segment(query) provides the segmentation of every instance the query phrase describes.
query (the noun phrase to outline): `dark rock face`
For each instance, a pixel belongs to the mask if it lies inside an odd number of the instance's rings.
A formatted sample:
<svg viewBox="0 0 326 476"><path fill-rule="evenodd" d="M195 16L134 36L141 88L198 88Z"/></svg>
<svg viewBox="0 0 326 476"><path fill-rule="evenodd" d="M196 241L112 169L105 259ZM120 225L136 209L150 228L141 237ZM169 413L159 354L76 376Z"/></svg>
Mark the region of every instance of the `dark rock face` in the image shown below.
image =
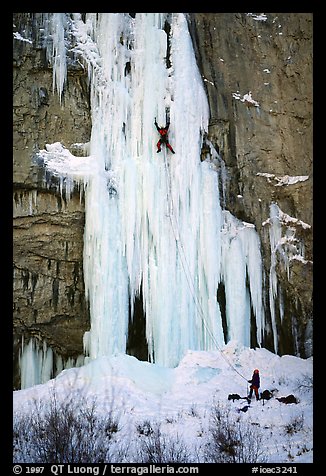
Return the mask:
<svg viewBox="0 0 326 476"><path fill-rule="evenodd" d="M24 32L25 39L33 39L34 47L27 41L14 39L13 58L14 62L13 83L13 147L14 151L13 182L14 231L13 238L14 284L13 322L16 354L18 354L22 335L27 341L30 336L46 341L51 348L64 358L75 357L83 353L82 336L89 327L89 313L84 294L83 269L83 250L84 206L78 190L74 191L70 200L66 200L55 178L46 176L46 172L34 160L36 151L45 148L45 144L59 141L72 150L73 143L85 143L89 141L91 125L86 73L82 69L68 68L68 79L61 102L57 93L53 94L52 71L48 64L40 35L41 14L14 14L14 31ZM15 375L15 388L19 387L19 377Z"/></svg>
<svg viewBox="0 0 326 476"><path fill-rule="evenodd" d="M14 328L18 335L28 328L29 332L35 335L39 332L43 337L47 336L47 341L62 354L71 354L82 353L82 335L88 325L87 308L84 298L82 263L84 213L78 200L74 199L58 210L61 198L50 193L30 191L20 189L15 191L14 240L14 289L15 293L14 308ZM27 205L33 208L28 210L23 208Z"/></svg>
<svg viewBox="0 0 326 476"><path fill-rule="evenodd" d="M254 224L261 240L266 283L265 306L269 320L269 286L268 281L271 265L271 250L269 226L265 224L269 217L271 203L276 203L287 219L282 221L282 237L288 235L290 227L295 239L304 246L304 260L292 259L287 267L283 265L277 252L276 272L283 302L276 302L276 316L279 334L279 353L294 353L303 356L311 356L312 290L312 186L312 15L301 13L268 13L265 18L259 15L239 13L198 13L189 15L188 21L198 63L208 95L211 116L208 137L225 162L228 174L226 208L239 218ZM266 332L266 345L273 349L270 333ZM252 101L246 101L243 97L250 92Z"/></svg>
<svg viewBox="0 0 326 476"><path fill-rule="evenodd" d="M282 223L282 235L287 234L290 225L295 239L305 248L305 260L292 259L286 267L278 254L275 266L282 302L275 302L280 353L294 353L303 357L311 355L311 346L306 344L311 337L312 308L312 15L301 13L267 14L266 21L257 19L253 14L227 13L195 13L187 16L198 63L207 91L211 114L208 138L224 160L227 172L225 207L237 217L254 224L261 240L265 282L265 305L267 316L265 345L273 349L270 327L268 279L271 267L271 248L268 222L271 203L276 203L282 212L295 220ZM80 190L75 190L68 201L54 178L49 176L35 160L35 154L48 143L61 142L73 153L77 143L87 144L90 138L91 123L87 74L79 64L70 61L67 68L68 76L61 99L53 89L52 69L47 61L41 27L43 19L40 13L14 13L14 27L34 43L14 39L13 106L13 138L14 160L13 174L14 212L14 332L18 351L22 336L43 338L57 353L65 357L76 357L83 352L82 339L84 332L89 329L89 313L84 293L83 260L84 208ZM284 186L285 176L306 178ZM243 97L250 92L249 101Z"/></svg>

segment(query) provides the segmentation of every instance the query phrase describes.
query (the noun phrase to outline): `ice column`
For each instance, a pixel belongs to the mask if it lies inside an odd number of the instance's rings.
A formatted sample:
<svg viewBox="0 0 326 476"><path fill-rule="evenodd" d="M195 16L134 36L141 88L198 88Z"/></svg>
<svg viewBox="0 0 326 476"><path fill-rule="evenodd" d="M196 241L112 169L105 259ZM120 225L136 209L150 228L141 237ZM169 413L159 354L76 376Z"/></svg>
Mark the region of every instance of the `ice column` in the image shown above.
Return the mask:
<svg viewBox="0 0 326 476"><path fill-rule="evenodd" d="M21 389L26 388L46 382L57 375L63 370L73 367L78 367L84 364L84 356L80 355L77 359L73 358L64 359L47 345L46 341L41 341L37 338L31 337L26 345L24 338L22 338L21 350L19 360L21 383Z"/></svg>
<svg viewBox="0 0 326 476"><path fill-rule="evenodd" d="M269 278L269 300L272 328L273 332L274 348L276 353L278 350L278 338L276 310L276 297L279 305L279 314L280 320L282 323L284 312L282 290L277 277L276 266L280 265L286 270L288 279L290 280L290 260L297 259L304 263L304 244L296 236L296 227L305 229L311 226L288 215L282 211L276 203L270 204L270 217L262 225L269 224L269 232L271 255L271 260Z"/></svg>
<svg viewBox="0 0 326 476"><path fill-rule="evenodd" d="M86 22L92 23L93 52L97 54L96 68L91 65L89 50L83 55L91 66L92 92L92 121L91 155L95 158L94 168L97 172L88 182L86 188L86 216L84 262L85 278L92 319L91 331L85 335L85 346L91 358L118 351L125 351L128 322L128 298L139 294L142 285L150 359L164 365L175 365L188 348L197 349L216 348L216 342L224 343L216 291L218 283L220 243L219 239L220 217L218 184L216 174L208 165L200 162L202 135L208 124L208 105L194 55L185 17L181 14L173 14L171 24L171 68L167 68L167 36L163 28L167 14L139 14L133 19L126 14L99 14L97 19L88 15ZM160 155L156 155L157 134L153 124L155 116L160 124L165 125L167 107L171 117L170 140L177 153L173 157L163 149ZM89 37L79 48L85 52L85 43L90 44ZM112 194L112 180L115 186Z"/></svg>
<svg viewBox="0 0 326 476"><path fill-rule="evenodd" d="M69 27L68 25L69 21L69 14L65 13L42 13L44 28L44 35L47 59L48 59L53 67L53 93L56 89L61 102L64 85L67 77L67 55L65 34Z"/></svg>
<svg viewBox="0 0 326 476"><path fill-rule="evenodd" d="M226 297L226 316L229 340L236 340L247 346L250 346L251 306L252 306L256 321L257 333L256 337L259 345L261 345L263 336L264 324L264 313L262 303L262 266L259 239L253 225L239 220L227 211L224 211L224 220L222 232L222 250L221 281L224 282Z"/></svg>
<svg viewBox="0 0 326 476"><path fill-rule="evenodd" d="M31 338L26 346L23 341L20 359L21 379L21 387L22 389L30 387L34 385L47 382L53 375L53 353L51 348L48 348L44 341L41 348L35 338Z"/></svg>
<svg viewBox="0 0 326 476"><path fill-rule="evenodd" d="M128 328L129 306L142 288L149 359L165 366L176 366L187 349L200 350L216 349L224 343L221 314L216 294L219 283L222 279L226 289L229 338L235 338L247 346L250 342L250 305L254 309L257 325L257 339L260 344L264 322L261 301L261 267L259 242L254 228L239 221L226 212L222 213L219 200L218 175L210 162L200 160L203 137L208 128L209 108L201 77L198 70L186 19L183 14L137 13L135 19L126 13L86 14L86 22L82 21L80 14L74 14L71 26L75 41L74 52L87 69L90 82L92 125L90 156L79 164L85 163L84 187L85 191L84 275L91 316L91 330L84 335L85 350L91 359L117 352L125 352ZM71 174L81 180L72 157L57 145L44 156L56 168L66 165ZM172 154L163 147L160 154L156 153L157 132L154 126L155 116L159 125L165 125L167 110L170 117L169 139L176 153ZM170 24L169 39L166 32L165 22Z"/></svg>

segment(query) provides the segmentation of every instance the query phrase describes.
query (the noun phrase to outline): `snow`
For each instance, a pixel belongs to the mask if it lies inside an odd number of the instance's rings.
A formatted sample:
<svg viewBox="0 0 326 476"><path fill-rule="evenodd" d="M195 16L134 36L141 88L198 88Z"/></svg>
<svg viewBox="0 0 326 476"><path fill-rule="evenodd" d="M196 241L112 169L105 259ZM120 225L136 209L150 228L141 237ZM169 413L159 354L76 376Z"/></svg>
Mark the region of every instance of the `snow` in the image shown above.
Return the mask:
<svg viewBox="0 0 326 476"><path fill-rule="evenodd" d="M276 182L274 186L286 186L295 184L299 182L303 182L308 180L310 176L291 176L287 175L281 176L280 177L270 173L263 173L259 172L255 175L265 177L269 183L273 183L274 180Z"/></svg>
<svg viewBox="0 0 326 476"><path fill-rule="evenodd" d="M247 13L247 16L251 16L255 21L266 21L267 19L267 18L266 14L262 13L261 14Z"/></svg>
<svg viewBox="0 0 326 476"><path fill-rule="evenodd" d="M247 103L254 106L259 107L259 103L252 98L252 94L250 90L248 93L244 95L242 100Z"/></svg>
<svg viewBox="0 0 326 476"><path fill-rule="evenodd" d="M16 40L18 40L32 44L33 44L32 40L28 39L29 38L25 38L18 32L13 32L13 35Z"/></svg>
<svg viewBox="0 0 326 476"><path fill-rule="evenodd" d="M177 437L188 447L189 462L205 462L205 445L209 440L212 409L217 406L224 411L230 411L230 421L237 421L252 428L262 437L263 458L266 463L311 463L313 459L312 426L312 389L309 383L312 377L313 360L286 355L281 357L263 348L254 350L244 346L235 341L231 341L219 351L188 351L176 368L170 368L139 361L134 357L119 353L109 356L103 356L93 360L83 367L64 370L54 380L13 393L14 417L28 413L40 402L46 407L54 389L59 401L66 401L73 395L77 404L81 394L83 408L87 408L95 399L97 416L107 415L110 410L119 420L119 431L115 434L113 443L116 451L122 443L129 444L128 454L124 460L109 460L113 462L138 462L135 455L139 444L146 439L145 435L140 436L138 428L146 424L159 425L163 434L170 439ZM235 393L243 397L248 393L248 382L255 368L260 368L261 392L266 389L274 392L274 396L269 400L260 401L252 400L246 413L239 410L248 404L246 400L228 400L228 395ZM290 395L297 397L298 404L283 404L275 398ZM18 462L29 461L27 454Z"/></svg>
<svg viewBox="0 0 326 476"><path fill-rule="evenodd" d="M207 82L212 85L215 86L213 82L208 80L208 79L203 77L203 81L206 82Z"/></svg>
<svg viewBox="0 0 326 476"><path fill-rule="evenodd" d="M22 345L20 363L23 390L14 392L14 415L31 411L36 402L49 403L52 388L63 401L80 394L87 407L95 396L98 414L106 415L110 401L121 421L114 441L117 455L121 441L130 445L129 462L137 461L137 446L141 439L136 428L147 421L158 422L168 436L181 436L189 448L191 461L204 461L206 444L210 437L210 415L217 402L225 411L230 410L232 421L246 423L262 432L267 462L312 461L312 393L301 386L312 373L312 359L305 360L289 356L280 357L262 348L250 349L251 323L255 318L257 343L260 347L265 329L262 263L259 237L253 224L240 221L224 208L226 175L223 160L209 141L210 159L200 160L209 120L209 109L202 78L198 70L186 19L183 14L139 13L133 18L125 13L86 14L85 23L79 14L44 14L45 34L53 39L47 46L48 58L53 67L53 87L62 99L67 73L68 36L74 39L70 52L87 71L90 87L92 130L89 144L72 144L83 156L75 156L60 142L49 143L37 154L47 171L59 179L59 190L68 200L77 184L85 194L84 271L86 297L89 303L91 322L90 330L84 334L84 356L65 362L46 343L31 339ZM269 219L263 223L269 226L272 257L270 275L270 307L276 353L278 339L275 312L276 297L282 295L275 271L277 253L287 267L291 259L304 260L304 249L295 236L294 225L309 226L283 213L276 204L272 204ZM141 292L146 320L149 362L142 362L125 353L130 309ZM267 402L252 402L246 414L239 411L245 401L228 401L229 393L248 394L247 381L256 367L261 369L262 389L277 389L280 396L294 393L300 400L297 405L283 405L274 398ZM155 116L159 124L165 123L168 108L171 122L169 139L176 153L173 157L163 148L161 154L156 153L156 132L153 124ZM223 329L220 305L216 298L219 284L225 288L227 329ZM243 96L233 92L233 97L249 105L259 106L249 92ZM295 418L304 420L304 425L289 436L287 430ZM167 60L167 35L163 28L166 20L171 24L169 66ZM31 195L28 213L32 214L37 198ZM295 182L289 178L277 180L278 184L287 185ZM282 237L284 223L288 229ZM282 299L279 304L282 317Z"/></svg>
<svg viewBox="0 0 326 476"><path fill-rule="evenodd" d="M311 227L312 226L307 223L306 223L299 219L292 217L289 215L285 213L279 208L277 204L272 204L272 207L276 207L278 209L277 214L279 218L280 223L286 225L291 224L302 227L304 229L310 229ZM268 219L261 224L264 226L271 223L271 219Z"/></svg>
<svg viewBox="0 0 326 476"><path fill-rule="evenodd" d="M250 90L249 92L243 95L243 97L241 97L241 95L239 92L233 93L232 94L233 97L238 100L245 103L249 106L252 106L259 107L259 103L255 100L252 98L252 94Z"/></svg>

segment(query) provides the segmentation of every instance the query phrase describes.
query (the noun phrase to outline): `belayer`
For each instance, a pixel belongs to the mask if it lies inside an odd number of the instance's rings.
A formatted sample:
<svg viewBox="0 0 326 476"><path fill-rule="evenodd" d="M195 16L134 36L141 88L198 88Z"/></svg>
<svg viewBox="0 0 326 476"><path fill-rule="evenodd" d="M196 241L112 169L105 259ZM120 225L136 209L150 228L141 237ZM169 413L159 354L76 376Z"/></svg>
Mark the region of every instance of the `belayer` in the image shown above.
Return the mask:
<svg viewBox="0 0 326 476"><path fill-rule="evenodd" d="M252 398L253 390L255 393L256 399L259 400L259 394L258 390L260 386L260 381L259 370L257 369L255 369L252 376L251 380L248 380L249 383L251 383L250 390L248 397L250 399Z"/></svg>
<svg viewBox="0 0 326 476"><path fill-rule="evenodd" d="M174 154L175 153L168 140L168 130L170 124L168 120L165 127L159 127L155 117L155 121L154 123L160 135L160 138L158 142L157 143L157 153L161 152L161 145L164 144L165 144L168 149Z"/></svg>

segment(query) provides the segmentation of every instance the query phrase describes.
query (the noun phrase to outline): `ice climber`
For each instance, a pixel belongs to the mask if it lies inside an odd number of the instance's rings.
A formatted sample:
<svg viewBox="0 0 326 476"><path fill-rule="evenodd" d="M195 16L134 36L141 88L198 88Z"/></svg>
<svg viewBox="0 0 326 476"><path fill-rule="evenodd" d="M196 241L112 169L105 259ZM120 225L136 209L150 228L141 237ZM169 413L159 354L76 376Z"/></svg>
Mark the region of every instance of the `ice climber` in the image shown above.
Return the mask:
<svg viewBox="0 0 326 476"><path fill-rule="evenodd" d="M155 121L154 123L160 135L160 138L158 142L157 143L157 153L161 152L161 145L164 144L165 144L168 149L174 154L175 153L173 149L168 141L168 133L169 125L170 125L169 121L167 122L165 127L159 127L155 117Z"/></svg>
<svg viewBox="0 0 326 476"><path fill-rule="evenodd" d="M257 369L255 369L253 373L252 378L252 379L247 381L250 383L251 383L250 390L248 397L250 400L252 397L253 391L255 392L256 400L259 400L259 394L258 390L260 386L260 381L259 370Z"/></svg>

